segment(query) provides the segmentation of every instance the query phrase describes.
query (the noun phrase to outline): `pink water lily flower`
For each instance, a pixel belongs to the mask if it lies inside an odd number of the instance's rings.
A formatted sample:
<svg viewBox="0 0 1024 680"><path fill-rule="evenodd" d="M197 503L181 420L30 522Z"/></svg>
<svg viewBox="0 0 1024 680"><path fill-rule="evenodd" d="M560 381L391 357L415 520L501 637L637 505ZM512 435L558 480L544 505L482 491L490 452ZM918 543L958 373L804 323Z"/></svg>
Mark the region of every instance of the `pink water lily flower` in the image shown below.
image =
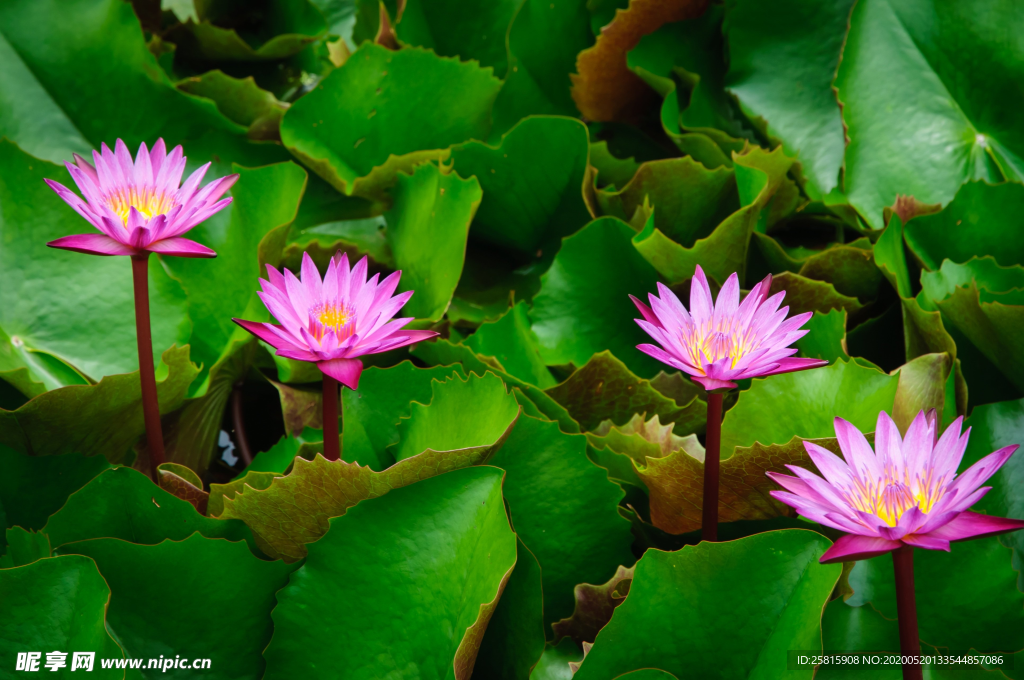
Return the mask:
<svg viewBox="0 0 1024 680"><path fill-rule="evenodd" d="M698 265L692 281L689 312L670 289L658 283L659 297L649 294L650 307L630 296L644 318L635 320L660 346L641 344L637 348L654 358L688 374L708 391L735 388L737 380L808 369L826 365L827 361L792 357L798 350L789 346L809 331L799 329L814 315L810 311L787 319L788 307L779 308L785 291L768 298L772 280L770 275L755 286L741 303L738 276L734 272L727 280L714 303L704 271Z"/></svg>
<svg viewBox="0 0 1024 680"><path fill-rule="evenodd" d="M771 491L772 497L795 508L803 517L846 533L820 558L822 563L863 560L907 546L949 551L951 542L998 534L1024 528L1024 521L981 514L968 510L992 488L983 485L1009 458L1018 447L1012 444L984 457L958 476L957 471L968 442L970 428L961 435L962 417L954 421L936 442L937 425L933 410L929 415L919 413L903 438L890 416L882 411L877 420L874 451L859 429L841 418L835 418L835 430L845 462L833 453L808 441L803 444L824 479L797 466L787 466L797 477L771 472L767 475L788 491Z"/></svg>
<svg viewBox="0 0 1024 680"><path fill-rule="evenodd" d="M331 261L323 280L308 253L304 253L299 279L289 270L281 272L268 265L268 280L260 279L262 290L258 294L270 312L280 323L262 323L233 319L238 324L277 349L277 355L302 361L315 362L322 372L352 389L356 389L363 366L358 357L387 351L437 336L437 332L421 330L400 330L414 318L391 319L414 293L410 290L393 297L402 272L394 272L378 284L378 274L367 280L367 258L363 257L350 271L347 254L339 252Z"/></svg>
<svg viewBox="0 0 1024 680"><path fill-rule="evenodd" d="M149 152L145 143L141 145L134 161L122 140L117 139L114 153L103 143L100 154L94 151L92 164L75 153L75 164L64 163L85 199L55 181L47 179L47 183L65 201L100 232L67 236L48 243L51 247L98 255L120 255L139 256L150 252L183 257L216 257L214 250L180 236L227 206L233 199L220 197L239 179L237 174L215 180L199 188L210 162L197 169L179 186L187 162L179 145L167 153L163 139L158 140Z"/></svg>

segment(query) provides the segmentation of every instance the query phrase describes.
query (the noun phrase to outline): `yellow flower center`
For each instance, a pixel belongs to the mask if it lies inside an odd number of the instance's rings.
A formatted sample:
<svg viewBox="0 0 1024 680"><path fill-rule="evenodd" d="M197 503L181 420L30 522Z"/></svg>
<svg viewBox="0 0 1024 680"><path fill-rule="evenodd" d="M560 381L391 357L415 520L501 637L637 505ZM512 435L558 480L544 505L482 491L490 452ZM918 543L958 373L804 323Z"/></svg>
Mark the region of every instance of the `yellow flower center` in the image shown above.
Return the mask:
<svg viewBox="0 0 1024 680"><path fill-rule="evenodd" d="M751 334L745 329L737 329L728 324L721 328L714 328L710 321L702 326L683 333L682 342L684 349L688 351L692 364L697 367L703 367L704 363L713 363L723 358L732 358L731 368L735 368L736 364L747 354L756 349L756 344L752 341Z"/></svg>
<svg viewBox="0 0 1024 680"><path fill-rule="evenodd" d="M354 331L353 312L347 306L330 303L321 303L314 306L310 313L310 332L318 340L322 340L328 329L332 329L340 340L346 338Z"/></svg>
<svg viewBox="0 0 1024 680"><path fill-rule="evenodd" d="M174 196L155 192L151 189L132 186L125 190L117 191L107 197L107 202L112 211L118 215L126 227L130 214L132 206L147 219L169 212L175 205Z"/></svg>

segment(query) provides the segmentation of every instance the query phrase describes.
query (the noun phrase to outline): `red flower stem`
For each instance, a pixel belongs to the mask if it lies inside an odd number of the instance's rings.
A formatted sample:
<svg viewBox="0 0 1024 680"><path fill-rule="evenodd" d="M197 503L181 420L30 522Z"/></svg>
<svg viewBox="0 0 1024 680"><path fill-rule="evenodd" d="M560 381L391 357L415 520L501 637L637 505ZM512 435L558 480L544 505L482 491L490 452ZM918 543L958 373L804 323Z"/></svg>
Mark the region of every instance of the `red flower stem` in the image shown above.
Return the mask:
<svg viewBox="0 0 1024 680"><path fill-rule="evenodd" d="M339 382L325 373L323 377L323 407L324 457L329 461L335 461L340 459L338 416L339 392Z"/></svg>
<svg viewBox="0 0 1024 680"><path fill-rule="evenodd" d="M143 409L150 460L150 473L157 483L157 467L164 462L164 450L157 389L156 385L151 332L148 286L148 262L149 252L131 257L133 278L136 325Z"/></svg>
<svg viewBox="0 0 1024 680"><path fill-rule="evenodd" d="M702 540L712 542L717 541L720 459L720 449L723 393L707 393L706 451L705 456L702 507Z"/></svg>
<svg viewBox="0 0 1024 680"><path fill-rule="evenodd" d="M232 418L239 454L242 461L246 467L252 463L252 456L244 424L244 419L242 399L242 383L240 381L234 385L231 398Z"/></svg>
<svg viewBox="0 0 1024 680"><path fill-rule="evenodd" d="M920 655L920 641L918 631L913 569L913 547L905 546L892 552L895 576L897 608L901 653L904 657ZM922 680L923 672L920 663L903 662L903 680Z"/></svg>

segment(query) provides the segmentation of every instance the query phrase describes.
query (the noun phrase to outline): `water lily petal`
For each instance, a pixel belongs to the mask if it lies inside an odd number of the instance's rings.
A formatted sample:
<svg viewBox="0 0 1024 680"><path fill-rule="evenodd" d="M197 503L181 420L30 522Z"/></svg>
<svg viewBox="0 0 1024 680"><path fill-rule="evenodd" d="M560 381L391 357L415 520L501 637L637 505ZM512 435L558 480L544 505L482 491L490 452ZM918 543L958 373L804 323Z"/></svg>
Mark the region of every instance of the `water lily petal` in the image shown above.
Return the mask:
<svg viewBox="0 0 1024 680"><path fill-rule="evenodd" d="M848 534L839 538L822 556L819 561L823 564L854 561L867 559L890 552L899 548L903 545L900 541L889 540L882 538L852 534Z"/></svg>

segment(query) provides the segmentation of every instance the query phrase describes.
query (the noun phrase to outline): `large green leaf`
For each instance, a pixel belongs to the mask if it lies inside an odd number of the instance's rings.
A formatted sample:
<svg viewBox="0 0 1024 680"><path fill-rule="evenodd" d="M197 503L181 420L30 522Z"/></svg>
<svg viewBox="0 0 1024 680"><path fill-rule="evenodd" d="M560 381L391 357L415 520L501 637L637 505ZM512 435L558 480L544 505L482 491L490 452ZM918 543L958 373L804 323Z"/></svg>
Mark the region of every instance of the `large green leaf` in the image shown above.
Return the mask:
<svg viewBox="0 0 1024 680"><path fill-rule="evenodd" d="M422 160L447 158L449 146L472 138L485 140L490 127L490 110L501 83L488 70L450 58L442 58L427 50L412 48L394 52L374 44L364 44L345 64L328 75L314 90L295 103L282 118L281 133L284 144L301 160L341 192L378 195L399 169L408 169Z"/></svg>
<svg viewBox="0 0 1024 680"><path fill-rule="evenodd" d="M431 381L432 397L429 404L411 403L409 416L401 418L398 424L399 440L392 449L396 461L402 461L424 453L449 452L451 456L479 457L481 462L487 461L502 444L521 413L520 407L501 379L492 373L482 377L470 376L465 379L455 376L444 382Z"/></svg>
<svg viewBox="0 0 1024 680"><path fill-rule="evenodd" d="M175 27L167 33L167 39L176 44L176 53L185 59L205 61L254 61L277 60L300 52L313 42L327 28L324 17L309 0L275 0L259 3L256 10L243 0L195 1L195 19Z"/></svg>
<svg viewBox="0 0 1024 680"><path fill-rule="evenodd" d="M6 513L6 526L37 530L42 529L49 517L63 506L70 495L85 485L109 466L105 459L98 456L88 457L72 453L56 456L33 456L20 453L0 444L0 508Z"/></svg>
<svg viewBox="0 0 1024 680"><path fill-rule="evenodd" d="M261 676L265 663L260 654L272 634L271 610L275 604L275 593L286 584L293 567L282 562L261 560L252 555L243 543L212 539L196 533L179 541L167 540L155 545L138 545L109 537L83 541L64 546L62 553L84 555L93 559L110 588L110 602L107 611L107 626L131 658L210 658L210 664L201 675L221 679ZM142 668L142 678L188 678L197 675L190 668L164 669ZM189 596L189 606L179 597L170 597L170 592Z"/></svg>
<svg viewBox="0 0 1024 680"><path fill-rule="evenodd" d="M885 651L895 654L900 652L899 627L897 621L884 618L876 609L869 605L851 606L838 598L827 604L822 620L823 649L841 653L861 651L875 654ZM965 662L953 663L945 662L935 664L924 664L925 677L935 680L955 679L960 680L985 680L994 676L981 664L976 665ZM863 678L865 670L861 664L847 665L835 663L821 665L814 677L826 680L841 680ZM896 664L888 665L872 665L871 675L878 680L900 680L903 676L902 667ZM952 650L937 648L922 640L922 653L926 655L947 655L963 658L961 654L951 654Z"/></svg>
<svg viewBox="0 0 1024 680"><path fill-rule="evenodd" d="M938 270L943 260L948 259L956 263L964 263L973 258L991 255L1002 266L1024 265L1024 247L1016 236L1017 217L1024 212L1024 185L1011 182L995 185L980 181L965 183L947 207L937 214L915 217L904 226L904 233L907 243L928 269Z"/></svg>
<svg viewBox="0 0 1024 680"><path fill-rule="evenodd" d="M470 675L485 628L516 561L516 538L509 526L501 496L502 472L494 468L480 467L456 471L428 479L351 509L344 517L332 520L326 536L309 547L309 556L280 593L273 614L275 633L266 651L267 679L317 675L319 669L331 667L351 678L376 678L391 674L460 680ZM331 621L331 625L309 626L309 621ZM376 587L351 587L372 582Z"/></svg>
<svg viewBox="0 0 1024 680"><path fill-rule="evenodd" d="M94 677L109 679L124 678L124 670L102 668L100 659L122 659L126 656L105 627L105 616L111 592L93 561L85 557L71 555L44 559L13 569L0 569L0 656L5 662L5 676L15 677L15 664L18 653L33 652L41 653L36 667L23 670L50 672L45 666L48 652L65 651L65 667L60 669L61 677L75 677L64 673L81 671L97 673ZM74 668L73 652L93 652L95 657L90 668Z"/></svg>
<svg viewBox="0 0 1024 680"><path fill-rule="evenodd" d="M9 75L0 80L0 100L8 104L0 108L0 127L26 151L52 161L71 160L71 152L83 153L120 138L131 148L163 138L171 145L184 143L186 154L193 162L213 159L219 170L227 170L232 161L254 166L286 159L279 146L250 144L245 138L245 129L221 115L213 103L178 91L147 48L142 29L129 4L118 0L17 0L0 6L0 46ZM30 100L17 102L27 91Z"/></svg>
<svg viewBox="0 0 1024 680"><path fill-rule="evenodd" d="M513 386L519 401L520 396L532 404L545 418L559 423L562 432L573 433L581 431L579 425L562 405L542 390L505 372L498 361L492 357L478 355L465 345L455 344L448 340L437 339L432 341L416 345L412 355L431 366L446 366L461 365L467 375L471 372L481 376L490 371L503 379L507 385Z"/></svg>
<svg viewBox="0 0 1024 680"><path fill-rule="evenodd" d="M483 198L471 227L470 235L499 246L510 248L532 257L539 247L557 248L559 239L576 231L591 219L583 198L583 187L589 153L587 129L579 120L552 116L532 116L520 122L502 137L500 144L493 148L475 140L452 148L451 157L455 170L464 177L476 176L483 191Z"/></svg>
<svg viewBox="0 0 1024 680"><path fill-rule="evenodd" d="M449 367L418 368L408 360L387 369L372 367L364 371L360 379L359 391L343 390L341 399L344 424L342 435L342 456L344 460L367 466L379 472L394 464L395 460L388 448L399 441L399 418L408 416L412 402L429 403L432 395L431 385L434 380L445 381L457 373L463 375L461 366Z"/></svg>
<svg viewBox="0 0 1024 680"><path fill-rule="evenodd" d="M703 543L670 553L650 549L637 564L629 593L595 641L574 679L610 678L633 670L654 667L672 672L679 677L777 677L789 649L821 649L820 616L841 570L840 565L822 565L817 562L830 543L820 535L806 530L784 530L765 533L726 543ZM804 675L811 678L811 668Z"/></svg>
<svg viewBox="0 0 1024 680"><path fill-rule="evenodd" d="M114 463L122 461L132 446L145 432L139 374L135 372L108 376L95 385L72 385L41 394L14 411L0 410L0 443L30 455L51 455L73 453L103 456ZM189 346L181 348L173 347L164 353L163 360L168 369L167 375L156 383L161 413L170 413L182 404L188 389L199 370L189 359Z"/></svg>
<svg viewBox="0 0 1024 680"><path fill-rule="evenodd" d="M427 162L414 169L411 175L399 172L396 184L390 192L395 204L387 216L387 234L396 267L403 271L399 291L417 291L403 309L404 315L437 320L445 313L460 278L465 257L467 233L482 196L480 185L475 178L462 179L459 175Z"/></svg>
<svg viewBox="0 0 1024 680"><path fill-rule="evenodd" d="M633 563L630 547L632 540L629 525L617 512L616 507L622 495L621 488L609 481L604 470L591 463L586 454L587 440L583 435L562 433L555 423L523 415L506 442L489 464L506 469L504 494L516 532L531 548L541 565L544 587L544 624L570 616L574 608L573 586L583 582L603 582L614 572L617 565Z"/></svg>
<svg viewBox="0 0 1024 680"><path fill-rule="evenodd" d="M1024 401L1011 401L977 406L966 421L965 426L971 427L971 435L961 468L965 469L990 453L1005 446L1024 444ZM986 484L994 488L975 505L974 509L988 514L1024 520L1024 454L1018 450ZM1020 532L1012 532L999 539L1014 550L1014 565L1024 564L1024 535ZM1020 589L1024 592L1024 575L1018 580Z"/></svg>
<svg viewBox="0 0 1024 680"><path fill-rule="evenodd" d="M594 221L578 233L565 239L549 270L542 278L542 289L535 297L531 316L543 357L548 364L574 364L581 367L596 353L609 349L640 377L652 377L659 371L660 363L635 348L649 339L633 320L635 314L627 296L631 293L640 297L655 290L657 273L636 251L631 242L634 231L619 219L606 217Z"/></svg>
<svg viewBox="0 0 1024 680"><path fill-rule="evenodd" d="M593 355L589 362L560 384L547 390L548 394L565 407L584 430L596 430L604 420L610 420L616 425L624 425L636 414L646 414L648 418L658 414L662 422L675 424L675 434L684 435L702 431L706 421L706 402L696 396L684 395L682 402L660 392L650 381L636 377L625 365L608 351Z"/></svg>
<svg viewBox="0 0 1024 680"><path fill-rule="evenodd" d="M895 399L899 378L854 362L838 361L830 366L753 380L750 390L742 392L736 405L726 413L723 421L721 447L725 458L737 447L749 447L755 444L785 444L794 436L805 438L828 438L834 436L833 418L842 417L864 432L873 432L879 411L890 412Z"/></svg>
<svg viewBox="0 0 1024 680"><path fill-rule="evenodd" d="M542 360L536 338L530 326L526 302L520 302L511 308L499 319L490 323L483 323L464 343L479 355L494 356L509 373L542 389L553 387L556 381Z"/></svg>
<svg viewBox="0 0 1024 680"><path fill-rule="evenodd" d="M66 503L50 517L43 529L55 550L71 542L97 538L114 538L138 544L153 545L166 539L181 540L196 532L211 538L225 538L232 541L245 540L251 544L252 538L247 528L240 521L209 518L200 515L190 503L176 497L153 484L145 475L126 467L117 467L101 473L80 489L69 496Z"/></svg>
<svg viewBox="0 0 1024 680"><path fill-rule="evenodd" d="M4 246L0 253L0 326L13 343L28 352L48 353L68 362L94 380L113 374L130 372L138 369L131 268L128 258L92 256L46 248L46 242L66 235L96 231L43 182L46 177L74 187L69 172L56 165L31 157L9 142L0 141L0 225ZM188 342L191 330L183 291L154 258L150 263L150 300L154 356L156 361L174 343L182 345ZM0 8L1 17L11 4Z"/></svg>
<svg viewBox="0 0 1024 680"><path fill-rule="evenodd" d="M500 600L490 620L473 669L474 677L484 680L526 680L542 655L545 647L545 632L542 612L543 608L543 599L540 564L520 538L517 542L517 555L515 567L504 589Z"/></svg>
<svg viewBox="0 0 1024 680"><path fill-rule="evenodd" d="M780 140L788 154L798 157L808 192L816 197L826 194L837 186L845 145L843 122L832 84L839 61L853 0L838 0L816 3L793 0L771 5L753 0L733 0L728 4L724 30L728 41L729 65L725 83L748 116L758 122L770 138Z"/></svg>
<svg viewBox="0 0 1024 680"><path fill-rule="evenodd" d="M494 2L476 3L468 5L457 0L405 0L399 14L400 18L394 28L397 38L404 44L429 48L442 56L478 61L482 67L493 67L494 75L504 78L507 68L507 58L505 38L514 16L523 0L498 0Z"/></svg>
<svg viewBox="0 0 1024 680"><path fill-rule="evenodd" d="M972 179L1024 178L1024 133L1017 123L1017 113L1024 105L1024 94L1015 86L1024 75L1024 20L1013 0L998 1L981 12L954 0L869 0L855 5L835 83L850 141L845 154L845 190L850 202L873 228L882 228L883 208L892 205L898 194L908 194L925 204L946 203L953 198L961 184ZM980 74L975 67L980 62L989 65ZM897 101L909 102L909 106L894 106Z"/></svg>
<svg viewBox="0 0 1024 680"><path fill-rule="evenodd" d="M1024 285L1024 266L1000 267L991 256L975 258L962 265L945 260L939 271L922 273L923 296L927 297L940 311L944 320L948 320L967 340L1019 390L1024 390L1024 344L1024 296L1020 293Z"/></svg>
<svg viewBox="0 0 1024 680"><path fill-rule="evenodd" d="M754 140L752 131L730 95L724 90L727 62L722 27L724 8L720 5L711 5L702 15L691 20L669 23L642 38L627 56L627 65L665 98L662 108L663 124L673 141L702 135L726 152L742 150L744 138ZM686 151L685 142L681 148Z"/></svg>
<svg viewBox="0 0 1024 680"><path fill-rule="evenodd" d="M223 498L223 511L219 517L243 519L253 531L261 548L271 556L293 561L306 556L306 545L317 540L327 531L330 518L340 516L360 501L381 496L396 488L455 469L486 463L506 439L520 412L520 407L496 375L471 376L465 381L456 375L444 383L431 381L432 398L429 407L414 403L411 408L412 415L399 426L399 440L394 449L397 463L380 472L345 461L328 462L318 454L311 462L297 456L290 474L272 478L269 485L260 489L244 486ZM478 408L480 419L460 429L451 425Z"/></svg>
<svg viewBox="0 0 1024 680"><path fill-rule="evenodd" d="M279 139L279 127L282 116L288 105L279 101L273 94L260 88L255 82L252 76L242 79L230 77L219 70L214 70L179 81L177 87L187 93L213 100L221 112L229 119L248 128L248 136L253 139Z"/></svg>
<svg viewBox="0 0 1024 680"><path fill-rule="evenodd" d="M631 221L639 208L649 205L655 210L654 226L669 238L686 247L692 247L696 240L705 238L726 218L740 207L735 175L731 168L721 167L711 170L690 157L650 161L642 164L631 180L619 191L598 191L596 196L603 213Z"/></svg>
<svg viewBox="0 0 1024 680"><path fill-rule="evenodd" d="M654 220L648 220L643 230L632 239L636 248L654 267L662 277L673 283L679 283L693 276L697 265L701 266L708 276L721 284L734 272L739 273L742 281L745 275L750 238L762 217L762 213L786 181L786 175L794 160L784 154L782 148L767 152L757 147L753 147L743 154L733 154L737 185L740 189L741 207L726 218L705 238L698 240L690 247L685 247L671 239L654 226Z"/></svg>
<svg viewBox="0 0 1024 680"><path fill-rule="evenodd" d="M1024 649L1024 594L1016 586L1018 574L1011 565L1010 552L996 537L953 544L950 552L926 550L914 550L914 572L920 639L929 644L952 650L1013 653ZM847 602L855 607L868 602L888 620L897 619L894 575L891 556L884 556L857 562L849 576L849 582L854 592ZM929 596L941 592L942 598ZM1012 672L1012 660L1006 669Z"/></svg>
<svg viewBox="0 0 1024 680"><path fill-rule="evenodd" d="M577 115L576 107L571 97L569 74L574 70L577 53L592 45L594 38L588 27L587 0L565 0L555 3L545 0L524 0L514 18L508 32L508 73L494 105L494 127L491 133L505 133L521 119L533 114Z"/></svg>

